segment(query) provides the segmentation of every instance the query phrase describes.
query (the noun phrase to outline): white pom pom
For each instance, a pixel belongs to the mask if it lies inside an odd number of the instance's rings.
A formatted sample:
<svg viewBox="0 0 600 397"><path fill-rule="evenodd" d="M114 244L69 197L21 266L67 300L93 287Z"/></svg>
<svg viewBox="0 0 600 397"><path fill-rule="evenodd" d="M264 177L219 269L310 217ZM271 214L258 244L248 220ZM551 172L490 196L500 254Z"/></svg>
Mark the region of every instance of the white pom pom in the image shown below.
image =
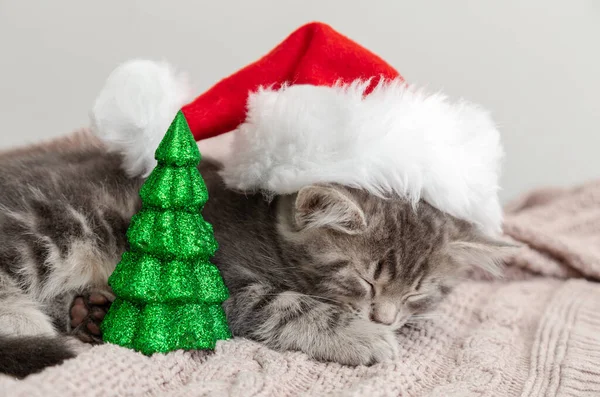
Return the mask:
<svg viewBox="0 0 600 397"><path fill-rule="evenodd" d="M91 113L92 130L107 146L109 151L121 153L123 157L123 167L130 176L147 176L156 165L154 153L176 114L182 107L193 99L192 91L184 74L176 72L169 64L145 60L132 60L121 65L111 73L96 100Z"/></svg>

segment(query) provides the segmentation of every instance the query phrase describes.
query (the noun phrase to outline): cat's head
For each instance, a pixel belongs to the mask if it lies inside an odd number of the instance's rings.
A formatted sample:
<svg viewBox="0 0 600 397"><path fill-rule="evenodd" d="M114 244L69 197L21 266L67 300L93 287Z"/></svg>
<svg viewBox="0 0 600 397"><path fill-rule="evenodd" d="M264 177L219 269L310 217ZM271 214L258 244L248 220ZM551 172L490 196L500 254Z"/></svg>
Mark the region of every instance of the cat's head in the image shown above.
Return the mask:
<svg viewBox="0 0 600 397"><path fill-rule="evenodd" d="M499 271L499 263L515 247L485 236L474 226L450 216L422 201L415 207L408 200L400 198L381 198L362 191L331 184L307 186L288 198L288 208L280 219L280 231L286 240L303 252L302 266L314 281L313 294L344 303L361 315L375 322L399 328L412 316L429 312L449 293L457 281L470 269L478 267L494 273Z"/></svg>

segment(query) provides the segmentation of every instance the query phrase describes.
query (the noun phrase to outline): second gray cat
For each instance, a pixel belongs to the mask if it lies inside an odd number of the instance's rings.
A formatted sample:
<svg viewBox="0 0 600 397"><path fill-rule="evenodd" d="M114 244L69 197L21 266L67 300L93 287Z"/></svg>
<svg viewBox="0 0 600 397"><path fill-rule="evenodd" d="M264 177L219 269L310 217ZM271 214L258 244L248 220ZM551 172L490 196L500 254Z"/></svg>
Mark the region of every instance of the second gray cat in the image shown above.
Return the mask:
<svg viewBox="0 0 600 397"><path fill-rule="evenodd" d="M219 175L219 165L206 160L199 166L211 196L202 214L213 226L220 248L213 260L221 271L232 297L223 304L234 336L250 338L278 350L299 350L316 359L351 365L367 365L394 358L399 350L395 332L414 316L430 312L451 290L458 279L473 265L493 270L507 247L480 234L477 229L422 202L414 209L408 201L397 197L382 199L358 190L332 184L306 186L297 193L268 200L259 194L242 194L226 189ZM131 217L140 207L138 191L143 179L127 177L121 169L121 158L90 142L66 142L47 149L37 148L0 157L0 372L22 377L73 356L68 341L73 336L89 342L100 342L99 324L113 297L106 282L127 246L125 234Z"/></svg>

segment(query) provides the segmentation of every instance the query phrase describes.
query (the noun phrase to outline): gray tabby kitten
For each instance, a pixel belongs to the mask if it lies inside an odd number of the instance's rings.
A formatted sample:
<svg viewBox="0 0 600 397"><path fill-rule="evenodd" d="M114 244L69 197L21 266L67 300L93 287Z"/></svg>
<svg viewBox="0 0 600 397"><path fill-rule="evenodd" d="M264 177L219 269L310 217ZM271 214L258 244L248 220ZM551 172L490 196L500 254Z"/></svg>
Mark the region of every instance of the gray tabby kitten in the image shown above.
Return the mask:
<svg viewBox="0 0 600 397"><path fill-rule="evenodd" d="M218 164L205 160L199 166L211 195L202 215L212 224L220 247L213 261L220 269L232 296L224 304L233 335L257 340L276 350L299 350L316 359L351 365L367 365L394 358L398 351L395 332L413 316L431 311L467 269L476 265L493 270L506 245L482 236L474 227L441 212L422 201L415 209L403 198L382 199L361 191L332 184L307 186L295 194L267 200L260 194L242 194L226 189L220 177ZM21 377L74 356L67 335L89 342L100 342L99 324L113 299L106 281L127 247L126 232L131 216L140 208L138 193L142 180L128 178L121 168L121 157L107 152L88 138L81 142L63 142L49 149L36 148L0 157L0 372Z"/></svg>

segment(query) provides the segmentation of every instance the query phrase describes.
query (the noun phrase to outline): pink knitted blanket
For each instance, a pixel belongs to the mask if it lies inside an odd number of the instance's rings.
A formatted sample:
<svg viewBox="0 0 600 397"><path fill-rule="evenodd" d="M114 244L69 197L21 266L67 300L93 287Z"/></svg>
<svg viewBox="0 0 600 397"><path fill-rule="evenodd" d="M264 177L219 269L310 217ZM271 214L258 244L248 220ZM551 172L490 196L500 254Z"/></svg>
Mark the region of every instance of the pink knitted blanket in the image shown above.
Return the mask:
<svg viewBox="0 0 600 397"><path fill-rule="evenodd" d="M511 237L528 245L512 260L502 281L487 281L483 278L464 282L439 309L436 316L414 328L406 328L398 338L402 353L397 362L354 368L311 361L298 352L278 353L248 340L238 339L219 343L214 353L180 351L148 358L129 350L110 345L89 348L76 358L20 381L0 376L0 395L11 396L163 396L441 396L600 396L600 286L597 282L600 278L600 181L569 190L537 190L507 207L505 231Z"/></svg>

